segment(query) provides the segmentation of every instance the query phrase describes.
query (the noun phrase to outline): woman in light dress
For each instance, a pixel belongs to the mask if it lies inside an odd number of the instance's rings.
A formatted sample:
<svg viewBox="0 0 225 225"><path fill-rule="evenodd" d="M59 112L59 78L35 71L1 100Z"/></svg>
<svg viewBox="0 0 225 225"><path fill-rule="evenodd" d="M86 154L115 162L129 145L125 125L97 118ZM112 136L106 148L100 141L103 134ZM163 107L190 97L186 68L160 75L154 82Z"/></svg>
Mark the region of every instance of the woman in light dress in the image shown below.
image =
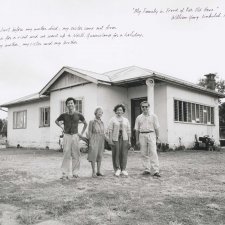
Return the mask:
<svg viewBox="0 0 225 225"><path fill-rule="evenodd" d="M89 123L88 134L89 142L88 161L91 162L92 170L92 177L96 178L98 176L103 176L102 172L101 171L101 164L103 152L104 151L105 135L104 124L101 118L103 114L103 111L101 107L99 107L94 111L95 117L95 119L90 121ZM95 165L97 161L97 174L96 172Z"/></svg>
<svg viewBox="0 0 225 225"><path fill-rule="evenodd" d="M120 174L125 175L123 176L128 176L128 172L126 170L127 163L128 149L131 145L131 130L129 120L122 115L125 113L125 107L123 104L119 104L114 107L115 116L111 118L108 129L109 133L109 143L111 144L112 150L112 157L113 167L115 172L115 176L120 176Z"/></svg>

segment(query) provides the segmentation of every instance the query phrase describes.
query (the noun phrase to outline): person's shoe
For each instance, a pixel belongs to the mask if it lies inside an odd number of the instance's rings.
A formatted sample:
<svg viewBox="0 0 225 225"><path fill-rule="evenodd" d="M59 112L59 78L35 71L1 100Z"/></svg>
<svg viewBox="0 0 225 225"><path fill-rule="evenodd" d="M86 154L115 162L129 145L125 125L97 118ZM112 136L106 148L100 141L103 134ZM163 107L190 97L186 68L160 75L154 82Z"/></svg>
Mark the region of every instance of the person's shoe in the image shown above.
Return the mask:
<svg viewBox="0 0 225 225"><path fill-rule="evenodd" d="M97 175L93 173L92 176L92 178L97 178Z"/></svg>
<svg viewBox="0 0 225 225"><path fill-rule="evenodd" d="M153 177L160 177L162 176L158 173L160 172L157 172L153 174Z"/></svg>
<svg viewBox="0 0 225 225"><path fill-rule="evenodd" d="M115 176L120 176L121 170L119 169L117 169L115 173Z"/></svg>
<svg viewBox="0 0 225 225"><path fill-rule="evenodd" d="M65 175L64 175L59 179L64 180L69 180L69 177Z"/></svg>
<svg viewBox="0 0 225 225"><path fill-rule="evenodd" d="M101 172L97 172L96 175L99 176L104 176Z"/></svg>
<svg viewBox="0 0 225 225"><path fill-rule="evenodd" d="M128 176L128 172L125 170L124 169L121 173L122 175L127 176Z"/></svg>
<svg viewBox="0 0 225 225"><path fill-rule="evenodd" d="M145 171L141 174L144 175L150 175L150 172L149 171Z"/></svg>
<svg viewBox="0 0 225 225"><path fill-rule="evenodd" d="M75 174L71 177L74 178L76 178L74 179L79 178L79 175Z"/></svg>

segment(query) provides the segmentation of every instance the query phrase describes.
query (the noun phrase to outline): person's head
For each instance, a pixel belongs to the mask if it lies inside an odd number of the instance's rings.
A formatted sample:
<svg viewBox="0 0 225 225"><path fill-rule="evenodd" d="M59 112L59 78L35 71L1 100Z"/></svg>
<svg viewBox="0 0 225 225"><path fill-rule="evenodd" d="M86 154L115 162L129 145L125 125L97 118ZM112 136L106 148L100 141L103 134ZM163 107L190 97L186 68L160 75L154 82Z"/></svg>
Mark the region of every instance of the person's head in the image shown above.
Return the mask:
<svg viewBox="0 0 225 225"><path fill-rule="evenodd" d="M97 107L94 112L96 118L100 118L101 117L103 113L103 109L101 107Z"/></svg>
<svg viewBox="0 0 225 225"><path fill-rule="evenodd" d="M150 105L147 101L144 101L140 103L141 109L143 113L148 113Z"/></svg>
<svg viewBox="0 0 225 225"><path fill-rule="evenodd" d="M114 108L114 110L112 111L114 111L116 115L120 116L125 113L125 106L122 104L117 104Z"/></svg>
<svg viewBox="0 0 225 225"><path fill-rule="evenodd" d="M66 105L69 110L71 110L75 109L76 101L74 98L70 97L66 99Z"/></svg>

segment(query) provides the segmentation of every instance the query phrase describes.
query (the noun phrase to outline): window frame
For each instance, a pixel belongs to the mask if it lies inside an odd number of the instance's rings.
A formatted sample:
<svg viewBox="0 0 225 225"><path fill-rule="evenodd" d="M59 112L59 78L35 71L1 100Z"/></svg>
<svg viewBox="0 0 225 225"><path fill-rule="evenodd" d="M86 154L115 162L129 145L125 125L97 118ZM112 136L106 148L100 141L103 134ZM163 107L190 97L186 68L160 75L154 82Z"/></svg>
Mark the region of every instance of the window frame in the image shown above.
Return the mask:
<svg viewBox="0 0 225 225"><path fill-rule="evenodd" d="M27 127L27 110L20 110L18 111L14 111L13 114L13 129L26 129ZM23 120L22 124L23 123L22 127L18 127L17 124L18 126L18 122L17 118L18 119L17 117L18 113L23 113Z"/></svg>
<svg viewBox="0 0 225 225"><path fill-rule="evenodd" d="M76 97L78 98L73 98L77 101L81 101L81 112L79 111L80 110L76 108L76 111L80 113L83 114L84 114L84 97ZM63 114L61 113L65 113L67 112L66 108L67 110L66 103L65 105L66 100L61 100L60 103L60 113ZM76 105L77 107L77 104Z"/></svg>
<svg viewBox="0 0 225 225"><path fill-rule="evenodd" d="M40 129L42 127L50 127L50 106L45 106L47 107L40 107L39 114L40 112L39 117L39 125ZM49 116L48 123L45 124L45 114L46 110L48 110Z"/></svg>
<svg viewBox="0 0 225 225"><path fill-rule="evenodd" d="M176 123L195 124L204 125L215 126L215 105L214 107L209 105L204 105L200 103L183 100L175 98L173 98L174 105L173 110L174 110L173 114L174 122ZM184 114L184 110L186 110L187 117L187 121L184 121L185 117L186 118ZM180 113L180 104L182 106L182 110ZM188 105L186 106L188 107L184 107L184 104ZM189 113L191 113L190 117L189 118ZM207 113L210 112L210 115ZM182 118L182 120L179 119ZM190 109L189 107L190 105ZM180 114L181 112L181 116ZM190 119L191 117L191 121ZM210 117L210 121L209 119Z"/></svg>

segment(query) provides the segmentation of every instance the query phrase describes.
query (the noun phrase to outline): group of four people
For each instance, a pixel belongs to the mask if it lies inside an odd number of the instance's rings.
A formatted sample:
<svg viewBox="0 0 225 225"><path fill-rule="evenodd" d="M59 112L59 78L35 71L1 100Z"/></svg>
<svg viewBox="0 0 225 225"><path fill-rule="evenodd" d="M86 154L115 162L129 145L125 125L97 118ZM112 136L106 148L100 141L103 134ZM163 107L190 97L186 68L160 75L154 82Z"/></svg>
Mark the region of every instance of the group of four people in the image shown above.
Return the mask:
<svg viewBox="0 0 225 225"><path fill-rule="evenodd" d="M88 131L89 148L88 151L88 161L91 162L92 170L92 177L103 176L101 169L101 163L105 145L105 141L107 141L111 147L113 168L116 176L124 175L128 177L128 173L126 169L127 163L128 150L131 146L131 127L128 119L123 116L126 110L124 104L119 104L114 107L115 116L111 118L107 129L106 130L102 120L103 110L101 107L96 108L94 112L95 118L89 122ZM58 126L62 129L64 134L63 141L63 150L64 154L61 168L62 170L62 179L69 179L71 157L72 159L72 174L73 178L78 178L78 174L80 166L80 157L79 140L83 139L83 135L87 127L87 123L83 115L75 110L76 102L75 98L69 97L66 101L66 105L68 109L68 112L61 114L55 121ZM143 175L150 175L151 173L156 177L160 177L159 170L159 164L156 145L156 141L159 136L159 124L157 116L149 112L150 105L147 101L143 101L141 104L142 113L136 119L134 128L136 132L136 145L140 148L144 170ZM80 122L84 124L81 133L78 133L78 125ZM97 162L97 171L96 173L95 166Z"/></svg>

